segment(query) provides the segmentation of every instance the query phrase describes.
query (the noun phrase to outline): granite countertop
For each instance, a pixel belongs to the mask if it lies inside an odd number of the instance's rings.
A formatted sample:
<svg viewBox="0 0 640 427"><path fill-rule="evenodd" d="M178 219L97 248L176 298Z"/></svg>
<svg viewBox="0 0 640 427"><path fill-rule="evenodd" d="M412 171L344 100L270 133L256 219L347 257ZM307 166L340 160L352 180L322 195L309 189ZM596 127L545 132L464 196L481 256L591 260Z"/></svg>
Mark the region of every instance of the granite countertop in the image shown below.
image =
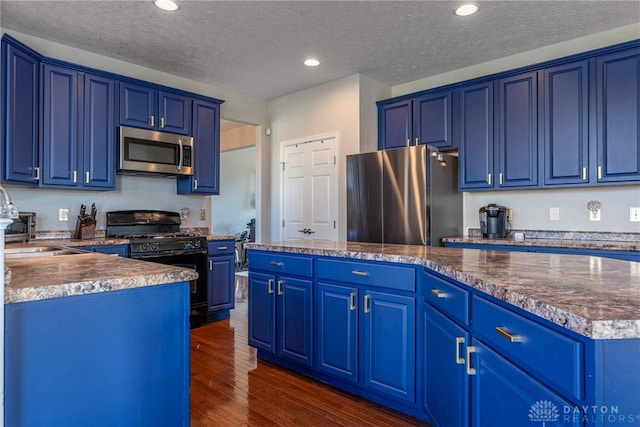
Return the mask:
<svg viewBox="0 0 640 427"><path fill-rule="evenodd" d="M11 270L5 285L5 303L14 303L127 289L192 280L198 277L194 270L168 265L147 262L103 254L86 252L79 254L32 258L6 259L4 264Z"/></svg>
<svg viewBox="0 0 640 427"><path fill-rule="evenodd" d="M640 338L640 263L597 257L540 253L492 251L469 249L347 242L303 241L247 244L247 249L254 249L412 264L421 265L584 336L595 339Z"/></svg>
<svg viewBox="0 0 640 427"><path fill-rule="evenodd" d="M521 246L530 246L581 249L588 249L622 251L640 251L640 233L583 232L557 231L515 230L524 233L524 240L516 240L512 237L495 239L483 238L478 229L469 229L469 236L456 236L443 238L443 242L450 243ZM513 236L514 232L509 233Z"/></svg>

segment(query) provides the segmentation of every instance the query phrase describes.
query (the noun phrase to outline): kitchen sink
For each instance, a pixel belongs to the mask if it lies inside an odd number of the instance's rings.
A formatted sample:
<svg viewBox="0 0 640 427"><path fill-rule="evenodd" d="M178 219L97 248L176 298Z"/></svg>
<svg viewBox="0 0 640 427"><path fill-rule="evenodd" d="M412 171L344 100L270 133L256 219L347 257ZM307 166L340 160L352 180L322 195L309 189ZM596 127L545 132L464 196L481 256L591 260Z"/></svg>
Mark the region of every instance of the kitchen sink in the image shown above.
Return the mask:
<svg viewBox="0 0 640 427"><path fill-rule="evenodd" d="M29 247L9 248L5 248L5 259L29 258L55 256L88 253L84 251L52 246L27 246Z"/></svg>

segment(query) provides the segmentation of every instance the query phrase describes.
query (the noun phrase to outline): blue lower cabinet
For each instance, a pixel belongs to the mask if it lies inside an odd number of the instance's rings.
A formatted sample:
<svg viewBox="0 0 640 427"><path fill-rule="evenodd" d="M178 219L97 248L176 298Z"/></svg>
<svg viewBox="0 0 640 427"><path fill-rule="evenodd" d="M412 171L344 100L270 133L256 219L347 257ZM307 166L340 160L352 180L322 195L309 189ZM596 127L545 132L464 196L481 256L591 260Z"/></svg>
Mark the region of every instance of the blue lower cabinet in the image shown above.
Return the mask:
<svg viewBox="0 0 640 427"><path fill-rule="evenodd" d="M277 314L276 318L277 330L277 355L282 358L311 367L313 363L313 348L312 343L313 335L312 284L311 280L306 280L282 276L278 278L276 285L276 306Z"/></svg>
<svg viewBox="0 0 640 427"><path fill-rule="evenodd" d="M518 368L477 340L473 338L469 364L471 370L472 384L471 418L473 427L543 425L549 427L576 427L584 425L585 415L579 407L564 399Z"/></svg>
<svg viewBox="0 0 640 427"><path fill-rule="evenodd" d="M322 283L317 283L316 290L316 334L317 370L353 383L358 383L358 314L357 303L359 299L359 292L357 288L346 286L339 286Z"/></svg>
<svg viewBox="0 0 640 427"><path fill-rule="evenodd" d="M362 329L364 336L364 347L361 353L361 358L363 362L364 386L372 390L410 402L415 402L415 298L387 293L365 290L362 301L363 307L362 314L363 318Z"/></svg>
<svg viewBox="0 0 640 427"><path fill-rule="evenodd" d="M275 354L276 339L275 318L275 297L274 288L275 276L270 274L255 273L250 271L248 283L248 303L249 333L248 342L250 346Z"/></svg>
<svg viewBox="0 0 640 427"><path fill-rule="evenodd" d="M189 282L177 283L11 304L6 304L5 357L5 425L26 427L53 426L189 426Z"/></svg>
<svg viewBox="0 0 640 427"><path fill-rule="evenodd" d="M208 308L207 311L207 320L210 321L229 318L231 309L235 307L235 240L215 240L208 242L207 289Z"/></svg>
<svg viewBox="0 0 640 427"><path fill-rule="evenodd" d="M424 406L432 421L435 426L460 427L469 427L469 378L466 373L465 368L466 357L465 353L466 347L469 343L470 333L452 321L427 304L424 313L424 331L425 335L424 350L425 372L424 385L425 389L424 400Z"/></svg>

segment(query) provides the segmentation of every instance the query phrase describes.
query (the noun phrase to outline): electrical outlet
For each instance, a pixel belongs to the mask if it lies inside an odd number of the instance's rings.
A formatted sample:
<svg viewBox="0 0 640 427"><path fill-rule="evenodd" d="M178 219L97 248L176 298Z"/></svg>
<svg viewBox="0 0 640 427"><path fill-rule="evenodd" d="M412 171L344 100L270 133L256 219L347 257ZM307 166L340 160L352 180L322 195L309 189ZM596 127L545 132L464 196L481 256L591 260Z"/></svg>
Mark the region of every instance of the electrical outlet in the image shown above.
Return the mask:
<svg viewBox="0 0 640 427"><path fill-rule="evenodd" d="M58 217L58 221L61 222L68 222L69 220L69 209L67 208L60 208L59 210Z"/></svg>
<svg viewBox="0 0 640 427"><path fill-rule="evenodd" d="M200 209L200 220L202 221L206 220L206 210L204 209Z"/></svg>
<svg viewBox="0 0 640 427"><path fill-rule="evenodd" d="M549 208L549 220L554 221L559 221L560 219L560 215L559 208L555 207L557 208Z"/></svg>
<svg viewBox="0 0 640 427"><path fill-rule="evenodd" d="M508 208L506 209L507 217L507 221L512 222L513 222L513 210L512 208Z"/></svg>
<svg viewBox="0 0 640 427"><path fill-rule="evenodd" d="M630 222L640 222L640 207L631 207L630 210Z"/></svg>
<svg viewBox="0 0 640 427"><path fill-rule="evenodd" d="M596 221L596 222L601 220L601 210L599 209L597 210L593 210L589 211L589 221Z"/></svg>

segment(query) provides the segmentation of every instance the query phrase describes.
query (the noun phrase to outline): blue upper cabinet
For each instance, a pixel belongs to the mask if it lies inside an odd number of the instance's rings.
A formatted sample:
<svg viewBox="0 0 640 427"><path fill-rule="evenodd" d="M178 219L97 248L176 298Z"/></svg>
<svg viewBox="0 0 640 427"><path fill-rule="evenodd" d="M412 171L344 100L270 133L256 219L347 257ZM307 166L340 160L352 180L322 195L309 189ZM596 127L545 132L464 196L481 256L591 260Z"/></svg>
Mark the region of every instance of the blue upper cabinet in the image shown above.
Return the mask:
<svg viewBox="0 0 640 427"><path fill-rule="evenodd" d="M41 186L47 187L54 186L74 187L78 185L79 173L78 150L78 138L79 128L78 123L80 104L78 85L78 72L67 68L45 64L42 71L43 88L42 153L42 175Z"/></svg>
<svg viewBox="0 0 640 427"><path fill-rule="evenodd" d="M460 88L457 92L459 103L459 119L458 123L459 145L459 189L494 189L494 89L494 85L491 81Z"/></svg>
<svg viewBox="0 0 640 427"><path fill-rule="evenodd" d="M640 182L640 47L630 50L603 56L597 58L597 180L599 183Z"/></svg>
<svg viewBox="0 0 640 427"><path fill-rule="evenodd" d="M499 80L496 88L497 92L498 116L498 169L497 186L501 188L537 186L538 180L538 72L531 72L510 77Z"/></svg>
<svg viewBox="0 0 640 427"><path fill-rule="evenodd" d="M378 109L378 129L379 135L378 148L383 149L398 148L412 145L412 132L413 100L405 100L386 104L379 104Z"/></svg>
<svg viewBox="0 0 640 427"><path fill-rule="evenodd" d="M414 117L413 122L414 132L414 143L430 145L442 149L454 148L454 141L452 137L452 90L446 90L422 96L413 100Z"/></svg>
<svg viewBox="0 0 640 427"><path fill-rule="evenodd" d="M66 67L48 64L44 64L42 71L43 79L42 130L42 170L41 187L71 188L81 188L101 190L110 190L115 188L115 126L114 115L115 81L98 76L82 73Z"/></svg>
<svg viewBox="0 0 640 427"><path fill-rule="evenodd" d="M198 100L193 101L193 127L194 149L194 174L190 177L178 177L177 182L177 194L219 194L220 159L219 136L220 123L219 104L217 103Z"/></svg>
<svg viewBox="0 0 640 427"><path fill-rule="evenodd" d="M37 186L39 177L39 135L39 77L40 59L36 53L9 42L6 36L2 39L2 60L3 64L2 81L2 110L3 124L2 143L3 165L2 182L23 185Z"/></svg>
<svg viewBox="0 0 640 427"><path fill-rule="evenodd" d="M180 94L168 91L160 91L148 86L126 82L121 82L119 92L119 123L122 125L187 135L191 135L191 98Z"/></svg>
<svg viewBox="0 0 640 427"><path fill-rule="evenodd" d="M544 185L586 184L590 182L589 177L589 134L588 130L589 98L588 86L589 80L588 60L577 62L550 68L544 69L544 141L541 145L544 161Z"/></svg>
<svg viewBox="0 0 640 427"><path fill-rule="evenodd" d="M83 187L89 189L115 189L115 167L116 163L115 130L115 84L113 80L90 74L85 74L84 79L84 100L82 125L83 129L82 157L83 161Z"/></svg>
<svg viewBox="0 0 640 427"><path fill-rule="evenodd" d="M387 149L426 144L442 149L455 148L454 140L452 136L452 90L444 90L418 96L414 98L392 102L383 101L378 103L379 149Z"/></svg>

